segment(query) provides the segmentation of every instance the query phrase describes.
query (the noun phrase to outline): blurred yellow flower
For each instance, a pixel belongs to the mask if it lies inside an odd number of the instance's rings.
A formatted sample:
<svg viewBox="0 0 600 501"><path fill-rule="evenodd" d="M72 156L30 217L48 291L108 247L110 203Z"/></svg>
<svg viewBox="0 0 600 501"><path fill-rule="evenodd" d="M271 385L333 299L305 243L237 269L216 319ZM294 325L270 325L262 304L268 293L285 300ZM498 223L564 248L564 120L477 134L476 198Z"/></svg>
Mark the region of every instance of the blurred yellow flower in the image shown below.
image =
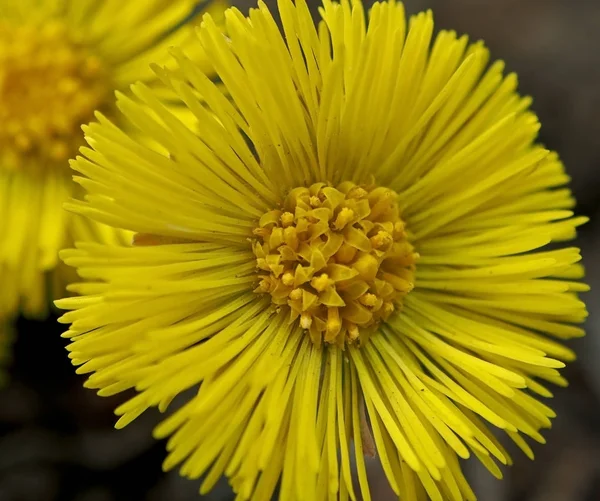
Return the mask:
<svg viewBox="0 0 600 501"><path fill-rule="evenodd" d="M80 125L92 120L94 109L113 114L114 89L126 90L133 81L140 80L151 86L157 81L149 66L152 61L163 63L168 59L168 45L187 45L193 36L193 23L187 22L199 15L210 3L200 4L195 0L152 0L141 2L78 0L24 0L4 2L0 9L0 273L3 285L0 295L0 318L9 318L20 311L29 316L44 316L52 298L63 296L65 278L62 272L54 273L58 265L58 250L79 240L95 240L110 243L124 243L129 234L64 213L62 205L74 192L67 161L84 142ZM203 57L198 47L189 54L197 61Z"/></svg>
<svg viewBox="0 0 600 501"><path fill-rule="evenodd" d="M283 36L264 3L245 17L235 9L226 10L226 36L208 15L198 33L198 44L208 55L228 97L186 55L176 52L177 68L154 70L199 120L193 131L174 116L147 85L135 84L132 98L120 96L117 104L137 135L132 137L103 116L84 130L91 147L71 164L88 195L67 207L83 216L137 233L130 249L85 243L61 254L89 282L74 287L83 296L59 301L68 330L70 357L80 373L91 373L85 385L107 396L135 387L138 394L117 410L122 428L151 406L165 411L175 396L193 387L197 393L156 428L156 438L169 437L165 470L181 464L181 474L194 479L205 475L200 492L208 491L225 474L241 500L271 500L279 481L281 500L358 500L349 458L355 455L361 499L370 500L364 455L378 454L391 487L402 500L474 500L458 459L474 455L497 477L510 458L488 427L502 429L527 455L533 456L524 436L540 442L555 413L538 398L552 395L543 383L566 384L558 370L575 355L555 340L584 335L577 325L587 314L576 293L586 290L578 249L562 246L586 219L574 216L568 178L556 154L535 143L539 124L526 99L517 95L515 74L503 75L503 62L488 63L488 49L446 30L434 37L432 14L425 11L406 22L402 3L375 3L366 22L361 2L324 3L317 28L304 1L279 0Z"/></svg>

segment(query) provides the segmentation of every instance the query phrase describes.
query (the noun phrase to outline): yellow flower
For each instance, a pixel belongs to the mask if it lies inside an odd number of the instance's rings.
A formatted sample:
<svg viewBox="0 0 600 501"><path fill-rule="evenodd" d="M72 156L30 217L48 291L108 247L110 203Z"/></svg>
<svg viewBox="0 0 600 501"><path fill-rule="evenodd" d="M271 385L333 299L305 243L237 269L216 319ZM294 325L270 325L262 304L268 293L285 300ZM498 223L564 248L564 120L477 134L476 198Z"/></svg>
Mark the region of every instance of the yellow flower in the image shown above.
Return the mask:
<svg viewBox="0 0 600 501"><path fill-rule="evenodd" d="M474 500L458 459L476 456L496 477L511 459L487 426L502 429L527 455L533 456L524 436L541 443L555 413L538 398L552 395L543 383L566 384L558 370L575 355L554 340L581 336L586 310L576 293L584 290L579 249L561 246L586 219L574 216L568 178L556 154L535 143L539 122L528 109L531 100L516 94L516 75L503 76L503 62L489 63L484 45L444 30L434 38L431 12L421 13L406 23L401 3L375 3L366 22L361 3L323 1L322 20L316 28L304 1L279 0L283 37L264 3L246 18L236 9L226 11L226 36L207 15L197 37L230 98L184 55L176 52L177 68L155 70L198 118L197 131L184 126L143 83L133 86L133 98L120 96L117 105L146 142L130 137L102 116L85 130L92 147L71 164L88 196L67 206L80 215L137 232L131 249L86 243L61 254L89 283L75 287L83 296L58 302L70 327L70 355L80 374L91 373L86 385L105 397L134 387L139 394L118 409L120 429L151 406L165 411L174 397L192 387L196 394L156 429L156 438L169 437L165 470L181 465L181 474L194 479L206 474L200 492L208 491L224 473L241 499L270 500L279 480L281 500L358 499L349 459L355 454L361 498L370 500L364 456L378 454L391 487L404 500ZM160 151L144 144L160 143Z"/></svg>
<svg viewBox="0 0 600 501"><path fill-rule="evenodd" d="M68 161L84 142L80 125L91 120L96 109L112 114L114 106L113 89L125 89L137 79L152 85L158 80L149 68L150 61L167 62L169 44L187 45L194 37L192 23L186 22L201 11L196 0L105 1L87 0L26 0L4 2L0 10L0 272L3 286L0 295L0 318L15 315L20 308L28 316L44 316L51 298L63 296L64 273L50 273L58 267L58 251L78 240L90 239L113 243L124 242L127 234L64 213L62 205L74 191ZM202 59L199 47L189 55Z"/></svg>

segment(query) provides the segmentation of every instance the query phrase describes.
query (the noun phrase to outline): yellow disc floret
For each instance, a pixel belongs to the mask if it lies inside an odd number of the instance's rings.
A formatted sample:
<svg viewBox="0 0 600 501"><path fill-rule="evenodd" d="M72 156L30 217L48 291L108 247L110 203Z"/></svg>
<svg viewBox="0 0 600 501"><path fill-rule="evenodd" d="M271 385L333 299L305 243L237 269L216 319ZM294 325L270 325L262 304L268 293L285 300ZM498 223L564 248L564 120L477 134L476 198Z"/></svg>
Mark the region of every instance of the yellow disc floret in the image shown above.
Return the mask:
<svg viewBox="0 0 600 501"><path fill-rule="evenodd" d="M106 69L101 60L89 52L85 47L69 37L68 31L62 23L55 21L37 25L16 26L6 23L0 23L0 121L0 146L2 150L2 165L7 168L19 167L28 158L54 163L65 161L76 152L82 141L81 124L91 120L95 111L111 99L111 88Z"/></svg>
<svg viewBox="0 0 600 501"><path fill-rule="evenodd" d="M397 202L397 194L388 188L373 186L358 186L350 182L345 182L336 187L321 183L294 189L288 194L281 208L267 212L262 216L254 233L257 237L253 242L260 282L255 292L271 294L273 304L289 306L292 321L299 319L301 327L309 331L312 341L318 344L324 341L342 346L347 342L364 341L371 329L401 306L402 299L413 287L416 260L418 256L408 240Z"/></svg>

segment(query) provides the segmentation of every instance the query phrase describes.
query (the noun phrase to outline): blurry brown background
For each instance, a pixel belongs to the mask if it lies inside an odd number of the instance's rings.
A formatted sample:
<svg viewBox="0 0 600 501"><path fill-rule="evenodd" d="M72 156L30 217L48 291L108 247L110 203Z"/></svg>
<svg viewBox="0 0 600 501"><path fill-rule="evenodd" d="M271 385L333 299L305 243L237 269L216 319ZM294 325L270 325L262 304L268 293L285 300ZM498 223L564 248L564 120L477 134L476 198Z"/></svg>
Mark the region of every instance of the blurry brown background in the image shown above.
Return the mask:
<svg viewBox="0 0 600 501"><path fill-rule="evenodd" d="M0 501L197 501L199 483L181 479L175 474L163 475L160 469L165 444L154 442L149 435L158 416L146 415L124 430L114 432L112 410L122 398L104 399L81 387L83 379L74 375L59 336L61 329L52 319L44 324L21 321L11 375L14 384L0 393ZM592 217L592 222L582 229L580 242L592 287L600 290L600 267L597 256L600 251L600 203L597 196L600 180L600 0L407 0L405 4L409 13L432 7L438 28L448 28L486 40L494 59L505 59L508 69L519 73L521 93L534 96L534 108L542 121L541 142L559 151L573 179L573 188L579 200L578 212ZM600 501L600 335L596 317L597 291L586 295L591 315L588 325L588 338L571 343L581 359L565 370L572 387L556 390L552 405L559 415L547 435L548 445L534 447L537 458L533 463L514 450L515 466L505 471L505 481L497 481L474 463L465 465L480 501ZM386 501L393 498L375 461L370 463L374 501ZM207 498L212 501L233 500L225 482ZM245 0L237 3L243 11L251 4Z"/></svg>

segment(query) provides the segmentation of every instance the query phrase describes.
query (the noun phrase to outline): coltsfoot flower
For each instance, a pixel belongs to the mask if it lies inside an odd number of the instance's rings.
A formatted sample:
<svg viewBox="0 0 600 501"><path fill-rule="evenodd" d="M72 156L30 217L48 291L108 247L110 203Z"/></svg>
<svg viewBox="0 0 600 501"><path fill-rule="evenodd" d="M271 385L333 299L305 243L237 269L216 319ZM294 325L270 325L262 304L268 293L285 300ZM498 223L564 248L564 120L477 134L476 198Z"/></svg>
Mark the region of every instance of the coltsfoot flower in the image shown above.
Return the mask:
<svg viewBox="0 0 600 501"><path fill-rule="evenodd" d="M177 67L153 69L199 120L193 131L162 105L158 95L142 83L133 86L133 97L118 96L124 122L138 130L132 137L102 115L85 130L90 147L71 164L87 196L68 205L72 212L136 234L131 249L85 243L61 254L89 283L75 287L83 296L62 300L70 355L80 374L91 374L85 385L104 396L135 388L139 394L117 409L119 429L153 406L165 412L176 395L195 388L194 396L156 428L156 438L168 437L165 470L180 465L183 476L203 479L201 492L206 492L225 474L241 500L270 500L278 484L280 500L370 499L364 456L377 454L392 488L403 501L475 499L461 471L460 459L476 456L496 477L511 459L489 428L501 429L531 458L529 439L540 443L555 414L541 399L552 396L545 383L566 384L558 370L575 355L555 340L581 336L586 310L576 293L586 290L578 249L564 246L586 218L574 217L567 176L556 154L535 143L540 123L528 109L531 99L517 95L515 74L503 75L503 62L488 63L488 49L446 30L434 37L432 14L426 11L406 21L401 3L375 3L367 19L360 2L324 3L317 28L304 1L279 0L283 36L264 3L245 17L236 9L227 10L225 33L207 15L198 33L198 46L205 51L224 88L217 87L183 52L174 50ZM350 458L355 454L358 483L353 485Z"/></svg>
<svg viewBox="0 0 600 501"><path fill-rule="evenodd" d="M45 316L51 298L64 296L64 270L59 267L58 251L78 240L94 240L109 243L125 243L126 233L63 212L62 205L74 192L68 161L84 142L80 124L90 122L96 109L112 115L114 110L113 89L127 89L131 83L141 79L151 86L158 80L149 68L150 61L165 62L168 57L167 46L175 44L186 46L195 32L189 20L201 12L196 0L152 0L141 2L78 0L12 0L3 3L0 9L0 275L3 285L0 294L0 319L10 318L20 310L28 316ZM190 55L202 61L198 46Z"/></svg>

